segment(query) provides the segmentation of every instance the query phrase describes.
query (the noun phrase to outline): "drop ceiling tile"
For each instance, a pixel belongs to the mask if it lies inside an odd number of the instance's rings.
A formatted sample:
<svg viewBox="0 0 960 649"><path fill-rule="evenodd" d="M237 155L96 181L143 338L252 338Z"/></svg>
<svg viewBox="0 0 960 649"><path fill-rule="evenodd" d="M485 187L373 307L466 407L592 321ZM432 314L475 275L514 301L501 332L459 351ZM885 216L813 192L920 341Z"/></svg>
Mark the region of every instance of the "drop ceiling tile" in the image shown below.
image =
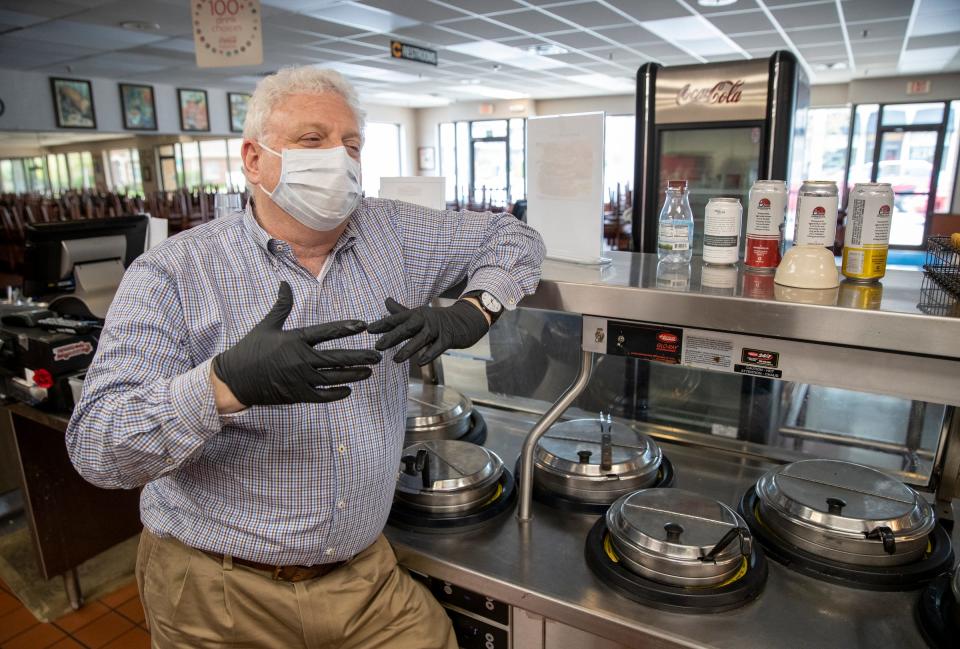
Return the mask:
<svg viewBox="0 0 960 649"><path fill-rule="evenodd" d="M603 6L592 2L587 2L578 4L555 6L547 8L549 12L572 21L582 26L590 28L623 24L626 20L622 15Z"/></svg>
<svg viewBox="0 0 960 649"><path fill-rule="evenodd" d="M834 44L820 44L812 46L800 47L799 49L801 54L808 62L828 60L842 60L846 61L848 57L844 44L840 43Z"/></svg>
<svg viewBox="0 0 960 649"><path fill-rule="evenodd" d="M550 35L549 38L569 47L579 48L600 47L609 46L609 43L603 40L586 33L579 31L569 31L571 32Z"/></svg>
<svg viewBox="0 0 960 649"><path fill-rule="evenodd" d="M455 33L460 34L460 42L467 42L471 40L485 39L487 40L512 36L517 35L517 32L483 20L470 18L470 19L461 20L443 23L442 29Z"/></svg>
<svg viewBox="0 0 960 649"><path fill-rule="evenodd" d="M785 48L786 44L778 32L774 31L771 32L741 36L731 37L740 47L748 51L755 50L761 50Z"/></svg>
<svg viewBox="0 0 960 649"><path fill-rule="evenodd" d="M398 15L424 22L434 22L442 20L463 17L462 12L435 4L424 2L412 2L408 0L360 0L362 4L389 11Z"/></svg>
<svg viewBox="0 0 960 649"><path fill-rule="evenodd" d="M835 3L802 5L778 9L771 9L774 16L789 35L793 28L812 27L827 24L836 24L840 22Z"/></svg>
<svg viewBox="0 0 960 649"><path fill-rule="evenodd" d="M728 35L735 34L770 31L775 29L768 19L759 9L755 11L747 12L729 15L717 15L709 17L710 22L714 24L720 31Z"/></svg>
<svg viewBox="0 0 960 649"><path fill-rule="evenodd" d="M365 44L361 42L345 41L337 41L320 43L309 47L315 47L348 55L366 56L383 54L387 56L390 52L390 38L386 36L381 36L378 43L373 43Z"/></svg>
<svg viewBox="0 0 960 649"><path fill-rule="evenodd" d="M765 0L765 4L772 9L772 8L786 5L807 4L820 4L831 3L835 0Z"/></svg>
<svg viewBox="0 0 960 649"><path fill-rule="evenodd" d="M687 55L675 56L663 57L661 60L664 65L669 66L673 66L692 65L701 63L696 59Z"/></svg>
<svg viewBox="0 0 960 649"><path fill-rule="evenodd" d="M53 0L0 0L0 9L49 18L57 18L77 11L76 7L65 2Z"/></svg>
<svg viewBox="0 0 960 649"><path fill-rule="evenodd" d="M150 47L161 49L193 54L195 53L195 44L192 39L178 38L174 38L150 43Z"/></svg>
<svg viewBox="0 0 960 649"><path fill-rule="evenodd" d="M640 21L646 21L688 16L692 14L674 0L645 0L641 3L634 0L608 0L609 4L616 7L634 19Z"/></svg>
<svg viewBox="0 0 960 649"><path fill-rule="evenodd" d="M291 45L307 45L314 44L321 40L321 36L315 33L284 28L267 23L263 25L263 39L264 47Z"/></svg>
<svg viewBox="0 0 960 649"><path fill-rule="evenodd" d="M524 10L524 11L505 13L490 17L494 20L524 31L536 34L568 30L574 27L566 23L555 19L545 14L535 10Z"/></svg>
<svg viewBox="0 0 960 649"><path fill-rule="evenodd" d="M569 54L554 55L549 56L548 58L569 64L576 65L594 62L595 60L581 54L571 53L567 53Z"/></svg>
<svg viewBox="0 0 960 649"><path fill-rule="evenodd" d="M896 17L909 18L913 3L906 0L846 0L842 5L845 18L847 22L865 21Z"/></svg>
<svg viewBox="0 0 960 649"><path fill-rule="evenodd" d="M314 34L317 38L325 37L345 37L367 32L363 29L358 27L352 27L323 20L321 18L287 12L279 12L269 17L265 17L263 21L265 30L268 25Z"/></svg>
<svg viewBox="0 0 960 649"><path fill-rule="evenodd" d="M847 23L851 40L861 40L883 38L903 38L906 33L908 19L899 19L888 21L869 21L863 22ZM863 30L867 30L867 36L863 36Z"/></svg>
<svg viewBox="0 0 960 649"><path fill-rule="evenodd" d="M0 9L0 22L4 25L3 30L5 31L12 28L23 27L42 22L46 19L44 16L33 13L29 11L13 11L5 9ZM30 9L26 6L21 6L21 9Z"/></svg>
<svg viewBox="0 0 960 649"><path fill-rule="evenodd" d="M189 36L192 32L191 17L188 10L178 11L171 11L169 6L146 2L132 2L128 0L116 0L69 18L78 22L96 24L111 27L117 27L123 21L137 21L157 24L159 28L158 33L170 36Z"/></svg>
<svg viewBox="0 0 960 649"><path fill-rule="evenodd" d="M960 42L960 32L952 32L952 33L924 36L916 36L909 39L907 45L907 49L921 49L925 48L953 46Z"/></svg>
<svg viewBox="0 0 960 649"><path fill-rule="evenodd" d="M679 56L690 56L689 52L664 41L658 44L651 44L645 45L641 48L637 48L645 55L657 59L662 57Z"/></svg>
<svg viewBox="0 0 960 649"><path fill-rule="evenodd" d="M8 37L0 37L0 59L5 67L16 69L34 69L60 62L69 63L78 58L95 54L97 50L66 45L51 49L49 43L22 39L15 39Z"/></svg>
<svg viewBox="0 0 960 649"><path fill-rule="evenodd" d="M840 25L825 25L815 29L793 30L787 33L795 45L801 48L806 45L825 43L841 43L844 41L843 32Z"/></svg>
<svg viewBox="0 0 960 649"><path fill-rule="evenodd" d="M116 27L108 27L63 20L54 20L26 28L16 33L27 39L46 41L55 45L64 44L101 49L115 49L146 44L166 39L164 35L136 32Z"/></svg>
<svg viewBox="0 0 960 649"><path fill-rule="evenodd" d="M752 59L764 59L770 57L778 48L761 47L761 48L748 49L747 52Z"/></svg>
<svg viewBox="0 0 960 649"><path fill-rule="evenodd" d="M878 39L867 41L851 41L851 46L855 56L863 55L877 54L896 51L898 54L902 43L901 39Z"/></svg>
<svg viewBox="0 0 960 649"><path fill-rule="evenodd" d="M598 34L605 36L619 43L627 45L641 45L647 43L655 43L660 42L659 38L640 26L631 23L630 25L596 30Z"/></svg>

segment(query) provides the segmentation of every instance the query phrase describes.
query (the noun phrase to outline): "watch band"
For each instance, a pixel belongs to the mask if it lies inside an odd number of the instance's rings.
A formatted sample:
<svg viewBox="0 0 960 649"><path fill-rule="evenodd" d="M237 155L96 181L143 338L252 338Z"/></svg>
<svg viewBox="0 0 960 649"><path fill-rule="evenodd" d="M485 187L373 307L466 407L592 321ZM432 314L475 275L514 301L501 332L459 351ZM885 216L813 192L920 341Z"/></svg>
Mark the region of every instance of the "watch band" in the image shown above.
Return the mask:
<svg viewBox="0 0 960 649"><path fill-rule="evenodd" d="M496 322L506 309L502 308L498 311L492 311L485 306L481 297L483 293L489 291L481 290L474 290L466 293L462 294L460 299L469 297L475 299L477 304L483 312L489 315L491 322L491 326Z"/></svg>

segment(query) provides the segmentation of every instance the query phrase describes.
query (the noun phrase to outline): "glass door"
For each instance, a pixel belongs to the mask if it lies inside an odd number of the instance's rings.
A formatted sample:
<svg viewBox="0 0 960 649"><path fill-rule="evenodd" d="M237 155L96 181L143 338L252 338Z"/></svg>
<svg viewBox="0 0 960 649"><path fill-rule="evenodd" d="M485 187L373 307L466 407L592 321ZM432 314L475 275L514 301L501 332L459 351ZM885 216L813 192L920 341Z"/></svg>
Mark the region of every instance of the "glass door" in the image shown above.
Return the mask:
<svg viewBox="0 0 960 649"><path fill-rule="evenodd" d="M925 240L928 228L928 220L934 209L932 198L936 193L936 185L942 159L945 122L945 103L882 105L871 181L891 184L895 196L890 241L891 247L921 247Z"/></svg>
<svg viewBox="0 0 960 649"><path fill-rule="evenodd" d="M472 159L471 202L479 208L486 209L491 205L506 206L509 196L509 175L508 120L490 120L471 123L471 155Z"/></svg>

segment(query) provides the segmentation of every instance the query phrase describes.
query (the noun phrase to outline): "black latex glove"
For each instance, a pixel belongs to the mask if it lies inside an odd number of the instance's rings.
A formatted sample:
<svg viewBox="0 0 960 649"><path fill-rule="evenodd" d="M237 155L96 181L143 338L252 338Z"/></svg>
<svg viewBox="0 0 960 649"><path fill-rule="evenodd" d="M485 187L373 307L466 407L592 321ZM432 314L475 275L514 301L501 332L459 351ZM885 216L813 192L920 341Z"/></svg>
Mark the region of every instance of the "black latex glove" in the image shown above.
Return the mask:
<svg viewBox="0 0 960 649"><path fill-rule="evenodd" d="M394 356L394 360L399 363L406 361L419 351L423 350L416 362L420 365L425 365L449 349L462 349L472 346L488 332L489 325L485 316L478 307L461 300L448 307L435 307L425 306L414 309L408 309L389 297L385 302L386 309L393 314L369 324L368 331L375 334L384 334L375 345L376 349L382 351L395 346L404 341L410 339Z"/></svg>
<svg viewBox="0 0 960 649"><path fill-rule="evenodd" d="M287 282L281 282L276 303L268 314L233 347L216 356L213 361L213 371L230 389L238 401L246 406L287 404L309 402L323 403L344 399L351 394L350 388L340 384L364 380L371 375L370 365L381 361L381 355L374 350L314 349L314 344L351 336L366 330L366 323L359 320L346 320L288 330L282 329L293 305L292 290Z"/></svg>

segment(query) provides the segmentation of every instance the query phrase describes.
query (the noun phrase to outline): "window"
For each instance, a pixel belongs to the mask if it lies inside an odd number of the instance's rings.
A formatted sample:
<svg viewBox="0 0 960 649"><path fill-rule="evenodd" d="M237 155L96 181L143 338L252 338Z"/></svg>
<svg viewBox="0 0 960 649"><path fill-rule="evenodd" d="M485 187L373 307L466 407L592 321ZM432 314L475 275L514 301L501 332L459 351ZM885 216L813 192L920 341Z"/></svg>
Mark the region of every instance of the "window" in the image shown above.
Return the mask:
<svg viewBox="0 0 960 649"><path fill-rule="evenodd" d="M165 192L180 188L191 189L202 187L208 190L225 191L243 191L245 187L245 178L242 172L242 137L228 139L211 139L156 146L161 188Z"/></svg>
<svg viewBox="0 0 960 649"><path fill-rule="evenodd" d="M801 174L804 179L831 180L842 186L845 173L851 110L850 106L808 109L807 136L804 149L804 161Z"/></svg>
<svg viewBox="0 0 960 649"><path fill-rule="evenodd" d="M363 192L368 196L379 196L381 177L395 177L401 175L401 130L399 124L371 122L367 124L364 132L365 140L361 155Z"/></svg>
<svg viewBox="0 0 960 649"><path fill-rule="evenodd" d="M229 183L228 173L229 167L227 140L204 140L199 142L201 173L201 185L207 187L226 188Z"/></svg>
<svg viewBox="0 0 960 649"><path fill-rule="evenodd" d="M111 189L118 192L137 193L142 194L143 190L140 172L139 150L132 148L110 150L105 154L107 163L108 175L108 182Z"/></svg>
<svg viewBox="0 0 960 649"><path fill-rule="evenodd" d="M508 119L449 123L441 124L439 129L440 171L446 178L446 200L464 207L469 203L478 206L507 206L526 197L525 170L525 118Z"/></svg>
<svg viewBox="0 0 960 649"><path fill-rule="evenodd" d="M954 192L957 175L958 149L960 151L960 100L951 101L946 125L942 158L940 173L938 177L934 208L934 213L947 213L952 211L951 203Z"/></svg>
<svg viewBox="0 0 960 649"><path fill-rule="evenodd" d="M624 201L626 190L633 184L634 168L635 115L618 115L605 117L604 166L605 202L612 195L615 199L619 190Z"/></svg>

